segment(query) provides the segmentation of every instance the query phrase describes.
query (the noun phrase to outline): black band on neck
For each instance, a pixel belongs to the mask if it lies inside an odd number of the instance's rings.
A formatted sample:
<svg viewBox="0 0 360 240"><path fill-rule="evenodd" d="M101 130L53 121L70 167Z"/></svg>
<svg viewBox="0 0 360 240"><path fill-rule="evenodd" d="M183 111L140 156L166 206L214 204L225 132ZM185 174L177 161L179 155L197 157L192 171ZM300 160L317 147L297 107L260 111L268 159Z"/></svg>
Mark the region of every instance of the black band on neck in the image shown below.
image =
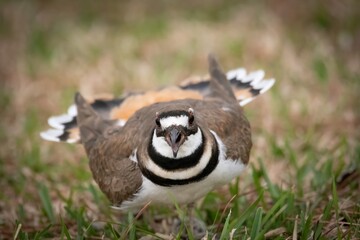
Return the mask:
<svg viewBox="0 0 360 240"><path fill-rule="evenodd" d="M216 167L218 163L219 155L219 148L216 140L214 136L213 135L214 143L214 144L212 148L210 160L203 170L198 174L194 176L187 179L172 179L164 178L155 174L151 170L147 169L142 166L140 166L140 168L144 176L154 183L161 186L165 186L168 187L178 185L185 185L190 183L197 182L203 179L209 175ZM173 161L175 160L171 159L169 160Z"/></svg>
<svg viewBox="0 0 360 240"><path fill-rule="evenodd" d="M205 138L203 134L202 135L202 142L199 146L191 155L181 158L175 159L166 157L157 152L153 145L152 138L149 144L148 148L148 152L150 159L148 160L152 161L161 168L168 171L173 171L185 169L193 167L198 164L203 154L204 150L205 142Z"/></svg>

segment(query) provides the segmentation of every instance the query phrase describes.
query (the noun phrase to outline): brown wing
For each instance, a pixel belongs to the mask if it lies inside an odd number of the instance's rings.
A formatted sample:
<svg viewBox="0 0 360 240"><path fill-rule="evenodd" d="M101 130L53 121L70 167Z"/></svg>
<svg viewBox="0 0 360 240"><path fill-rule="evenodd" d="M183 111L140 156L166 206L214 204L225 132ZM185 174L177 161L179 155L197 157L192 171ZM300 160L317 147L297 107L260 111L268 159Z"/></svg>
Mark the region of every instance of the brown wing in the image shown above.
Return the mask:
<svg viewBox="0 0 360 240"><path fill-rule="evenodd" d="M217 134L223 142L226 147L227 145L226 157L230 159L237 160L240 158L243 163L248 163L250 151L252 146L250 125L243 112L241 107L237 104L232 103L228 104L224 104L223 102L215 101L211 102L207 101L203 101L198 103L195 108L195 114L202 123Z"/></svg>
<svg viewBox="0 0 360 240"><path fill-rule="evenodd" d="M108 120L110 124L123 126L128 119L138 110L144 107L160 102L166 102L181 99L202 99L210 94L210 75L202 77L192 77L182 82L179 86L175 86L139 93L131 93L119 98L114 98L107 96L98 97L88 101L92 107L99 115ZM264 74L263 70L247 73L245 69L240 68L227 72L226 77L231 87L227 87L227 93L223 96L234 95L241 107L251 101L261 94L267 91L274 83L273 79L267 80L263 80ZM62 115L49 118L48 123L52 128L41 133L42 138L51 141L63 141L72 143L81 141L77 125L76 108L74 105L69 108L68 113Z"/></svg>
<svg viewBox="0 0 360 240"><path fill-rule="evenodd" d="M142 176L137 164L128 158L132 152L133 142L131 137L132 133L122 134L122 129L113 126L102 119L84 99L80 94L77 94L75 100L78 111L77 119L81 138L89 159L89 164L94 178L100 188L106 195L112 203L117 205L135 194L142 184Z"/></svg>

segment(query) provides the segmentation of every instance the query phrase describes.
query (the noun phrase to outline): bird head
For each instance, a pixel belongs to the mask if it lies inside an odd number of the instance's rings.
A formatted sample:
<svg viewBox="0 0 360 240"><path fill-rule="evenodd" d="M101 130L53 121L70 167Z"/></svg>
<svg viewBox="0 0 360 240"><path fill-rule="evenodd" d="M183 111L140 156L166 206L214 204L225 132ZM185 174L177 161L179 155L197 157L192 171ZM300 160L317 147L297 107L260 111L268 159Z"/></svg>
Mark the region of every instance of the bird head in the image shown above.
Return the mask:
<svg viewBox="0 0 360 240"><path fill-rule="evenodd" d="M155 134L156 138L154 144L158 146L154 146L160 154L164 155L169 157L169 150L171 150L172 156L174 158L176 158L182 146L186 146L185 147L182 152L181 156L186 156L188 150L188 153L191 153L192 144L198 145L197 143L192 141L197 141L197 139L193 139L192 136L195 136L198 132L198 126L196 122L193 109L189 108L187 111L181 110L165 111L161 113L157 112L155 119ZM162 142L167 144L162 144L162 148L159 143Z"/></svg>

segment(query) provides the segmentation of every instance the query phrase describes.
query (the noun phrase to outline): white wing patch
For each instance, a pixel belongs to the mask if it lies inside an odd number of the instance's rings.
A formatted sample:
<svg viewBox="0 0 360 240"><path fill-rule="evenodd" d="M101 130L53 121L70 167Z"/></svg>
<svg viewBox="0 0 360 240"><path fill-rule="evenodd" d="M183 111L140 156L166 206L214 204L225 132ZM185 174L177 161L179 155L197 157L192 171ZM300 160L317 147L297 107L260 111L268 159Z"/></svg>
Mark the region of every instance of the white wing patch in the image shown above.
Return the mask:
<svg viewBox="0 0 360 240"><path fill-rule="evenodd" d="M245 95L238 96L239 106L243 106L247 104L253 100L260 94L262 94L268 90L274 85L275 81L274 79L270 79L264 80L265 72L261 70L254 71L247 74L246 70L243 68L239 68L227 72L226 76L229 81L232 81L232 84L234 84L235 89L241 90L242 88L249 91L249 96ZM251 90L258 90L253 93L250 94ZM234 80L238 82L238 84L233 83Z"/></svg>
<svg viewBox="0 0 360 240"><path fill-rule="evenodd" d="M258 83L254 86L254 89L256 89L260 90L260 94L261 94L265 92L271 88L274 84L275 83L275 79L271 79L267 80L264 80Z"/></svg>
<svg viewBox="0 0 360 240"><path fill-rule="evenodd" d="M49 129L46 131L44 131L40 133L40 136L44 139L49 141L60 142L59 136L60 137L63 133L63 131L58 129Z"/></svg>
<svg viewBox="0 0 360 240"><path fill-rule="evenodd" d="M62 114L64 115L54 116L49 118L48 120L48 124L52 127L56 129L60 129L61 130L65 128L64 124L72 121L74 117L66 114Z"/></svg>
<svg viewBox="0 0 360 240"><path fill-rule="evenodd" d="M71 105L68 109L67 113L69 114L67 115L73 116L77 116L77 108L75 104Z"/></svg>
<svg viewBox="0 0 360 240"><path fill-rule="evenodd" d="M246 76L246 69L244 68L236 68L238 69L231 70L227 72L226 76L228 80L235 78L236 79L241 79Z"/></svg>

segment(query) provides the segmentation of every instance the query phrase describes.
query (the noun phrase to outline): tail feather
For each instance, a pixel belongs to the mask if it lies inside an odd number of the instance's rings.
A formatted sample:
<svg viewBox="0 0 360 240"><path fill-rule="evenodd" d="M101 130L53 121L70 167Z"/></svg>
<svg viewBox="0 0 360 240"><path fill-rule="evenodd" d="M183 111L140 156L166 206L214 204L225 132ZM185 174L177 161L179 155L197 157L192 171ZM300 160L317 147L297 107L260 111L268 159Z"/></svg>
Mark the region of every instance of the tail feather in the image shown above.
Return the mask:
<svg viewBox="0 0 360 240"><path fill-rule="evenodd" d="M41 132L40 135L44 140L52 141L56 142L60 142L60 140L59 136L61 136L64 132L64 131L57 129L48 129L48 130Z"/></svg>
<svg viewBox="0 0 360 240"><path fill-rule="evenodd" d="M122 126L126 123L128 117L132 113L123 114L125 105L130 104L133 112L137 110L133 103L137 103L142 97L146 98L145 104L151 104L160 101L169 101L178 98L198 98L198 96L204 96L209 93L210 81L210 75L203 77L193 77L182 82L178 87L179 95L174 94L172 99L165 99L164 95L169 96L168 92L175 93L173 88L168 91L163 89L158 91L140 93L136 93L129 94L120 98L108 99L96 99L90 103L91 106L98 115L112 123ZM275 83L275 79L264 79L265 74L263 70L259 70L247 73L246 69L242 68L237 68L226 73L226 77L230 84L233 92L240 106L243 106L254 100L257 96L262 94L269 90ZM68 108L67 113L57 116L50 117L47 122L52 128L39 134L42 138L49 141L74 143L81 142L77 121L77 109L74 103ZM159 94L155 98L153 94ZM142 107L142 104L137 107Z"/></svg>
<svg viewBox="0 0 360 240"><path fill-rule="evenodd" d="M80 140L79 130L76 124L74 127L67 129L59 130L61 129L49 129L40 133L40 136L45 140L56 142L79 143L81 139Z"/></svg>
<svg viewBox="0 0 360 240"><path fill-rule="evenodd" d="M76 120L76 117L66 114L62 114L62 115L50 117L48 120L48 124L52 127L56 129L62 130L63 129L66 127L66 124L74 122L73 121L75 117Z"/></svg>
<svg viewBox="0 0 360 240"><path fill-rule="evenodd" d="M251 72L248 75L244 68L238 68L227 73L227 77L231 84L236 97L240 105L243 106L255 99L258 95L262 94L268 90L274 85L275 81L274 79L263 79L266 73L262 70L259 70Z"/></svg>
<svg viewBox="0 0 360 240"><path fill-rule="evenodd" d="M239 78L239 79L245 77L246 75L246 69L244 68L239 68L232 70L228 71L226 75L228 80Z"/></svg>

